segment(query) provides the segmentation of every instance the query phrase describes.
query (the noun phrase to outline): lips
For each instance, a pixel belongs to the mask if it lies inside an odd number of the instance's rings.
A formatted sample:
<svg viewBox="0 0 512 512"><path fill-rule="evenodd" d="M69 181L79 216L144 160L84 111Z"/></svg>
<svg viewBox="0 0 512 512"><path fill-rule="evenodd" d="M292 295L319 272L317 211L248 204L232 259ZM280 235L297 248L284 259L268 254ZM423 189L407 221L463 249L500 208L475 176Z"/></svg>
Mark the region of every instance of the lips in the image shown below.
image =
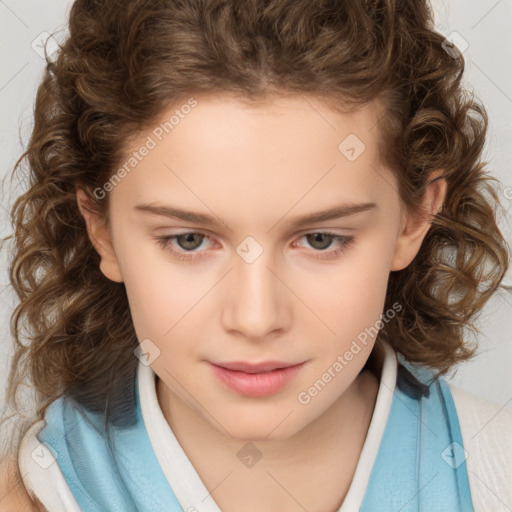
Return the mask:
<svg viewBox="0 0 512 512"><path fill-rule="evenodd" d="M238 394L250 397L262 397L274 394L286 387L300 372L305 362L293 364L275 361L268 361L259 363L237 362L209 363L214 375L224 386Z"/></svg>
<svg viewBox="0 0 512 512"><path fill-rule="evenodd" d="M294 363L290 363L275 361L270 361L257 363L253 363L240 361L232 362L211 363L229 370L241 371L247 373L259 373L272 371L278 369L287 368L301 363L302 362Z"/></svg>

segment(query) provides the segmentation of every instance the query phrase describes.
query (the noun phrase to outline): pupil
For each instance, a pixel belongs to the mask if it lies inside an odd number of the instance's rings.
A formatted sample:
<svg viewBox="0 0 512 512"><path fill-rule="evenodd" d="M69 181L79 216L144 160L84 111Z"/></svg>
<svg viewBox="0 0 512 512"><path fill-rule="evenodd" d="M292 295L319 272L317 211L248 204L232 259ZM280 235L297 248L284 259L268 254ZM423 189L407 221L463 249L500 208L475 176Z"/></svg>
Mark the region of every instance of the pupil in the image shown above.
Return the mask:
<svg viewBox="0 0 512 512"><path fill-rule="evenodd" d="M319 249L323 249L327 248L330 244L331 243L325 243L325 240L329 240L332 236L321 233L315 233L313 234L308 236L313 238L313 242L315 242L311 245L315 246L314 244L318 242L320 242L321 247L316 247ZM324 244L321 243L323 238L324 240Z"/></svg>
<svg viewBox="0 0 512 512"><path fill-rule="evenodd" d="M194 239L196 236L196 234L190 233L189 234L181 235L183 236L181 237L185 239L185 244L184 248L186 248L190 249L194 248ZM192 247L187 244L191 243L192 245Z"/></svg>

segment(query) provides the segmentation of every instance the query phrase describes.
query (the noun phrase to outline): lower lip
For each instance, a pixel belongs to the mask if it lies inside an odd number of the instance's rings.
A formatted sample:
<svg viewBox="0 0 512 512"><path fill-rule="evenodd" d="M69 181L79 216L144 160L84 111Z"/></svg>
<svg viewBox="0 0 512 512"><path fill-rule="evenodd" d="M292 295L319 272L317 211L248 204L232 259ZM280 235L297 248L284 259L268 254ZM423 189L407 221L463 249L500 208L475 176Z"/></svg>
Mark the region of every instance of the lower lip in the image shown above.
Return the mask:
<svg viewBox="0 0 512 512"><path fill-rule="evenodd" d="M230 370L210 363L217 378L232 390L244 396L257 397L267 396L276 393L285 387L289 382L295 378L302 367L304 363L289 367L261 373L247 373L240 371Z"/></svg>

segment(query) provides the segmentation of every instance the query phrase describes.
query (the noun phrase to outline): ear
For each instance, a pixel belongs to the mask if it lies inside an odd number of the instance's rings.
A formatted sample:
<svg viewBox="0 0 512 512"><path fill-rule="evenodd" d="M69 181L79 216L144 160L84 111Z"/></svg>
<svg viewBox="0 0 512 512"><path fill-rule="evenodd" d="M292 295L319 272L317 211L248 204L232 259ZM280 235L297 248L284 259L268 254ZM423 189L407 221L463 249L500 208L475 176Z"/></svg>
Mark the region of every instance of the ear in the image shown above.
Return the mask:
<svg viewBox="0 0 512 512"><path fill-rule="evenodd" d="M107 220L99 216L94 210L89 198L81 187L76 187L76 194L79 209L86 223L89 239L100 256L100 270L107 278L115 282L124 282L113 247L111 233L109 229Z"/></svg>
<svg viewBox="0 0 512 512"><path fill-rule="evenodd" d="M419 212L404 214L401 224L400 229L395 247L395 251L392 262L391 271L404 269L411 263L417 254L424 239L431 225L432 219L441 209L446 195L446 182L442 175L442 170L436 170L431 173L428 182L429 184L426 191L423 206L424 212Z"/></svg>

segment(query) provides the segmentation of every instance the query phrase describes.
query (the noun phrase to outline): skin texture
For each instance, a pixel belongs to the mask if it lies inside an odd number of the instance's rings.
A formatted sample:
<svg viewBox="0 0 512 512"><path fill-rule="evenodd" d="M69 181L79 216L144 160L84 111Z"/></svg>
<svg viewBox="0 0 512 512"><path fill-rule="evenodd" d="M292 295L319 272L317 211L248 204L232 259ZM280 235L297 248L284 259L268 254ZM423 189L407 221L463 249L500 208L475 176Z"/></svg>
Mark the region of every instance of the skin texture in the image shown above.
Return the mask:
<svg viewBox="0 0 512 512"><path fill-rule="evenodd" d="M17 511L30 512L45 512L46 510L38 500L32 501L25 488L18 468L16 460L13 456L8 459L0 462L0 512L13 512Z"/></svg>
<svg viewBox="0 0 512 512"><path fill-rule="evenodd" d="M400 207L396 177L378 161L376 124L379 108L372 104L350 115L338 113L314 98L286 97L250 106L229 96L199 96L197 106L111 190L109 226L88 211L85 195L78 189L77 198L92 242L101 256L101 271L110 279L125 284L138 341L151 339L150 351L160 354L151 364L158 377L157 394L164 415L209 491L223 511L294 510L333 510L340 506L350 485L372 415L378 388L378 376L366 370L358 376L372 350L375 339L369 339L366 346L307 404L299 403L297 395L312 386L361 333L381 319L389 272L404 268L414 259L429 228L429 218L404 213ZM245 397L230 390L215 378L207 361L251 361L278 360L293 363L307 361L296 378L277 394L264 397ZM374 209L340 218L291 228L291 219L349 202L377 204ZM219 225L211 226L136 211L135 204L171 205L215 216ZM446 191L444 179L432 183L425 196L425 206L434 214L440 209ZM337 147L349 134L355 134L366 147L352 162ZM251 440L263 457L250 469L241 463L236 453ZM354 238L344 249L334 238L316 239L304 236L316 231ZM155 237L196 232L207 236L170 241L167 247L158 244ZM238 254L236 248L262 252L251 264ZM151 130L131 139L128 150L142 147ZM190 258L191 246L194 259L180 260L170 252L170 246ZM169 119L174 107L161 118ZM255 240L245 246L247 236Z"/></svg>

